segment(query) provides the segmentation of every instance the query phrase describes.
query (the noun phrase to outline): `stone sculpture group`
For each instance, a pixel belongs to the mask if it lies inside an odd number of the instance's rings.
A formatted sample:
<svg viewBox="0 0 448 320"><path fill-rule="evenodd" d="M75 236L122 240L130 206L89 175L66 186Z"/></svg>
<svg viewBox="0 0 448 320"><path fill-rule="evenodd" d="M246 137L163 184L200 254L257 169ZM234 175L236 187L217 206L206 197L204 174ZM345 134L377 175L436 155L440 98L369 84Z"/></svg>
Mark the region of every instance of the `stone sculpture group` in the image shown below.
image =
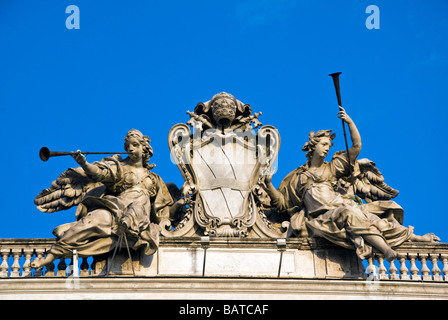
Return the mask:
<svg viewBox="0 0 448 320"><path fill-rule="evenodd" d="M160 176L151 171L155 165L148 163L153 153L149 138L133 128L126 134L124 146L127 155L124 159L119 155L107 157L98 162L88 163L80 150L72 156L79 166L65 171L49 187L38 194L34 201L41 212L56 212L76 206L76 221L59 226L53 232L57 239L45 256L31 262L32 268L40 268L58 258L70 256L75 248L80 256L93 256L111 252L122 244L123 236L130 249L143 249L147 256L157 251L160 237L197 237L205 235L220 237L261 238L320 237L345 248L353 249L361 259L369 257L374 249L382 253L389 262L397 258L394 248L406 241L436 242L441 240L433 234L415 235L412 227L403 227L403 209L392 200L399 192L388 185L372 160L357 158L361 150L361 137L355 124L342 107L337 116L348 125L352 144L348 150L336 152L330 162L325 161L335 137L331 130L312 131L302 149L306 152L307 162L288 174L277 189L272 184L273 166L280 149L280 134L275 127L261 124L258 119L262 112L252 114L251 105L243 103L230 94L224 92L213 96L211 100L197 105L193 112L186 111L191 119L186 123L173 126L168 135L170 151L185 181L180 188L172 183L165 183Z"/></svg>

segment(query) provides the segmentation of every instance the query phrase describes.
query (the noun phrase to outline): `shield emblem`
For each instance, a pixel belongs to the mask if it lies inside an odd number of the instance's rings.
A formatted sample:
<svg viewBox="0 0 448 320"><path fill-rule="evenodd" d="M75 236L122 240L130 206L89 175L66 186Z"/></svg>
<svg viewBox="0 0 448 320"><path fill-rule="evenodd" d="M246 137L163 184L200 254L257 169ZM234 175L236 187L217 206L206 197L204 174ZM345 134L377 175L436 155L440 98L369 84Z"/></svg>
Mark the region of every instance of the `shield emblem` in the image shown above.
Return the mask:
<svg viewBox="0 0 448 320"><path fill-rule="evenodd" d="M190 128L184 124L176 124L169 133L169 141L172 157L179 168L185 180L184 190L189 187L194 190L193 200L190 207L191 215L182 227L187 229L187 224L191 229L193 221L207 235L234 237L246 237L249 231L257 222L262 220L258 215L259 209L254 199L254 189L258 182L263 171L270 168L278 153L280 141L279 133L273 126L263 126L255 133L251 130L220 130L216 128L210 128L206 130L197 130L192 134Z"/></svg>

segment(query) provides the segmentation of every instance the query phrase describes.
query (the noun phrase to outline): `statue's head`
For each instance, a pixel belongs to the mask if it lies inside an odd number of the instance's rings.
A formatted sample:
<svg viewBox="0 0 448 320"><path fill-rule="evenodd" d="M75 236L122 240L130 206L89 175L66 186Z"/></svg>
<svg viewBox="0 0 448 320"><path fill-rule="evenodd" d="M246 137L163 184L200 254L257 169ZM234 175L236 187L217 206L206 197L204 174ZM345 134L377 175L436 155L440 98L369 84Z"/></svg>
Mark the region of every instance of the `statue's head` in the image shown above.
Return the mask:
<svg viewBox="0 0 448 320"><path fill-rule="evenodd" d="M143 135L140 131L135 129L132 129L127 132L125 139L124 147L127 152L128 150L130 141L134 139L138 141L142 147L143 154L142 155L142 160L145 166L149 166L153 167L155 165L148 165L149 157L150 159L153 155L153 150L150 144L151 139L147 136Z"/></svg>
<svg viewBox="0 0 448 320"><path fill-rule="evenodd" d="M307 151L306 155L308 159L310 159L316 149L316 146L320 143L324 141L329 144L328 145L329 147L333 146L332 139L333 141L336 135L336 134L331 132L333 131L331 130L320 130L315 133L314 131L311 131L309 135L309 139L304 145L302 148L302 151Z"/></svg>
<svg viewBox="0 0 448 320"><path fill-rule="evenodd" d="M210 120L211 124L204 124L211 127L217 126L215 127L227 128L231 125L238 119L249 117L252 113L250 104L245 104L238 100L232 95L224 91L213 96L211 100L204 102L199 102L196 106L194 112L196 115L204 117L209 120Z"/></svg>
<svg viewBox="0 0 448 320"><path fill-rule="evenodd" d="M225 127L229 126L235 118L236 113L237 109L237 102L234 96L227 93L223 92L215 95L210 101L212 113L214 119L218 125L218 126Z"/></svg>

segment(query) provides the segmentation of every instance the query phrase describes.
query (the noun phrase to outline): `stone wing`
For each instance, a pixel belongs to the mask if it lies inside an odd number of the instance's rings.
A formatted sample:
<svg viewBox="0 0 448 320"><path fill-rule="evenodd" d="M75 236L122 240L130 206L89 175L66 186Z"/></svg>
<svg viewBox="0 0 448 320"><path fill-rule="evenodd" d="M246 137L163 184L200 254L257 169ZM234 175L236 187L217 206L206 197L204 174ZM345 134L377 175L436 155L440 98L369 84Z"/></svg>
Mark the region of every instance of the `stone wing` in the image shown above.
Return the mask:
<svg viewBox="0 0 448 320"><path fill-rule="evenodd" d="M34 202L37 206L38 210L50 213L69 209L74 206L78 205L87 193L92 190L103 185L102 183L94 181L86 175L81 167L70 168L65 171L54 181L52 183L51 187L43 190L38 194L34 200Z"/></svg>
<svg viewBox="0 0 448 320"><path fill-rule="evenodd" d="M355 194L369 203L373 201L382 200L389 200L399 195L399 191L391 187L384 182L384 178L382 174L376 166L375 162L368 159L358 159L355 165L355 176L352 183ZM349 185L346 181L342 183L347 187Z"/></svg>

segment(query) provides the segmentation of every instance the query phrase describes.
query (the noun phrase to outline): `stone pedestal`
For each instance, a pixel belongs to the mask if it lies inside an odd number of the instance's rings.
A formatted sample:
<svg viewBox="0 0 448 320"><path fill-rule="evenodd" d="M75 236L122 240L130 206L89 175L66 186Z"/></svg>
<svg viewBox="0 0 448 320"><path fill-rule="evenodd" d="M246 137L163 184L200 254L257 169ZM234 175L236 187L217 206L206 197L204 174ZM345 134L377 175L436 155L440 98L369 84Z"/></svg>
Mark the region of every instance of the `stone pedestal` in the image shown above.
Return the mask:
<svg viewBox="0 0 448 320"><path fill-rule="evenodd" d="M132 251L133 266L136 276L152 277L157 276L177 276L195 277L199 276L212 277L256 277L309 278L360 279L364 277L365 271L361 261L353 251L344 249L334 246L327 242L318 243L310 243L309 239L286 239L286 247L280 244L274 239L245 239L223 238L211 238L210 243L206 245L198 238L181 238L177 239L162 239L158 252L151 256L144 255L142 251ZM112 254L98 262L95 267L95 274L104 275L111 264L109 276L133 275L131 264L127 251L124 249L117 253L112 262Z"/></svg>

